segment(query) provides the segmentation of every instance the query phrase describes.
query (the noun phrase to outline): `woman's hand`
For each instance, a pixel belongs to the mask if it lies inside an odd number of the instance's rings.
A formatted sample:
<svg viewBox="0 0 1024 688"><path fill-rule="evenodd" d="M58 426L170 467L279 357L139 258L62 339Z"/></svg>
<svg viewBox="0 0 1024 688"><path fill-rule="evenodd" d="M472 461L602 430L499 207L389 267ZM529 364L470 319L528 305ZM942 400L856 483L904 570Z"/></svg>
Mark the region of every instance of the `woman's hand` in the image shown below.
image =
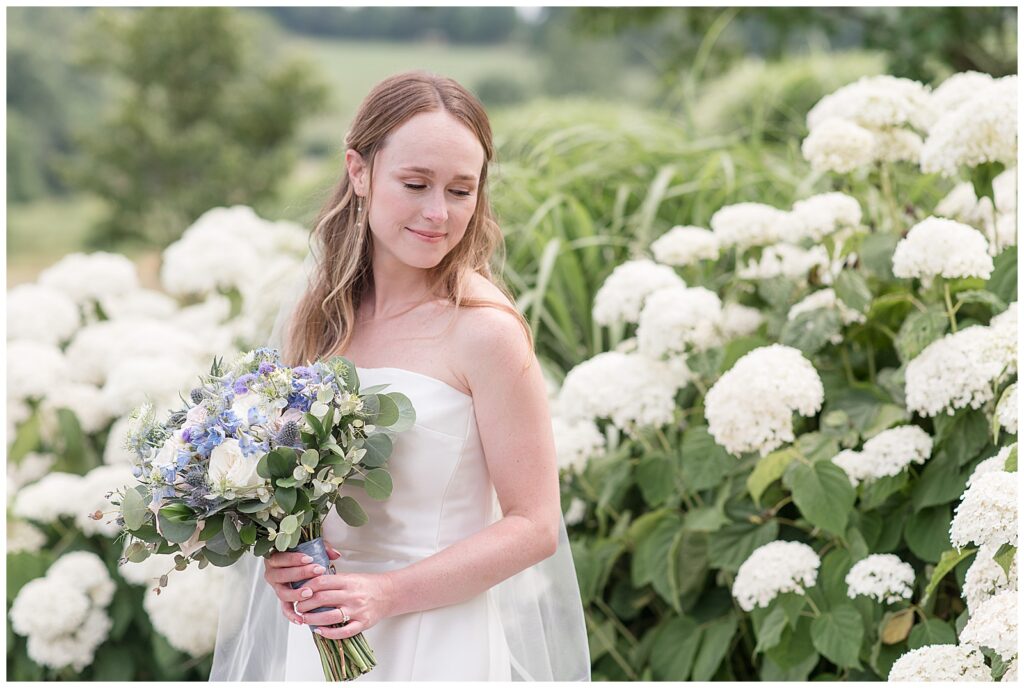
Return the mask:
<svg viewBox="0 0 1024 688"><path fill-rule="evenodd" d="M367 574L347 573L321 575L309 581L300 590L310 589L313 593L300 601L296 608L302 614L305 623L318 626L316 632L327 638L340 639L354 636L377 624L380 620L391 615L391 603L393 599L393 580L388 572ZM348 614L350 621L341 627L329 627L343 621L343 611ZM315 613L304 613L319 607L333 607L330 611Z"/></svg>
<svg viewBox="0 0 1024 688"><path fill-rule="evenodd" d="M280 601L283 614L292 623L303 624L302 616L296 613L294 603L302 601L305 588L293 589L288 583L312 579L326 572L323 567L313 563L312 558L299 552L277 552L264 558L265 572L264 578L273 588ZM329 545L325 543L328 556L332 560L338 559L341 555Z"/></svg>

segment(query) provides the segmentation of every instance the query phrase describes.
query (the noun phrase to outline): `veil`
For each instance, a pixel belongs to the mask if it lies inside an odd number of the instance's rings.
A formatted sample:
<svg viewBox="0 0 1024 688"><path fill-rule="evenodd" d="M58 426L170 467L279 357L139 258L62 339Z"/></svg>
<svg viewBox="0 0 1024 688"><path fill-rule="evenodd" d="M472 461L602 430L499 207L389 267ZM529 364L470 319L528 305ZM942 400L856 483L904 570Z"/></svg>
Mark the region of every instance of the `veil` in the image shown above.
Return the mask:
<svg viewBox="0 0 1024 688"><path fill-rule="evenodd" d="M490 589L487 594L496 606L509 652L511 678L515 681L590 681L590 657L585 622L578 583L563 516L559 524L559 539L556 551L552 556L508 578ZM284 679L288 640L289 623L282 614L279 602L270 585L264 581L262 560L250 554L246 554L227 569L210 681L264 681ZM281 348L284 333L296 304L312 278L316 265L316 250L312 247L295 279L286 291L266 346ZM503 517L497 495L492 486L492 523Z"/></svg>

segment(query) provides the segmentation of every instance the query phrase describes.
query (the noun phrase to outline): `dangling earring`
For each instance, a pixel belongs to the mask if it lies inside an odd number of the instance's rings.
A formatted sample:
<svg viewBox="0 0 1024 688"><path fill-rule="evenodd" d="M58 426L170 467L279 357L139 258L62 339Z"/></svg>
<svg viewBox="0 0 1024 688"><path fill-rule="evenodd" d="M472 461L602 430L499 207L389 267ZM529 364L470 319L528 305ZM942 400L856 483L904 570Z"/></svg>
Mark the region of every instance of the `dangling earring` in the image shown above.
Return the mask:
<svg viewBox="0 0 1024 688"><path fill-rule="evenodd" d="M357 195L357 210L356 227L357 231L361 230L362 226L362 197Z"/></svg>

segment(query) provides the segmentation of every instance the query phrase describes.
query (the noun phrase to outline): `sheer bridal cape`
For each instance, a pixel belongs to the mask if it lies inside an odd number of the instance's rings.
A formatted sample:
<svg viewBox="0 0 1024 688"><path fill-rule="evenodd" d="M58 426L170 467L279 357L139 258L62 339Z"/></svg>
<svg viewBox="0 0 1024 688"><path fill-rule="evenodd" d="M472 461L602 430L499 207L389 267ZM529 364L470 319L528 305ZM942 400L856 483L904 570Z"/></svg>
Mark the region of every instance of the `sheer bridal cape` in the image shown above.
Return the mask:
<svg viewBox="0 0 1024 688"><path fill-rule="evenodd" d="M585 622L574 566L563 518L556 553L464 603L385 619L363 633L377 652L378 666L359 680L441 680L590 681L590 662ZM359 501L369 513L369 523L359 528L348 528L333 511L325 523L325 536L343 555L336 563L339 571L380 571L411 563L502 518L500 507L482 456L471 397L433 378L399 368L358 369L362 385L391 383L391 390L407 393L417 410L417 426L398 438L390 463L396 488L390 499L375 503L364 496ZM323 678L309 628L289 624L270 585L263 580L263 562L249 553L228 569L210 680L223 681ZM314 266L311 254L279 312L268 345L280 348L284 328ZM412 459L430 457L430 464ZM400 493L401 480L408 487Z"/></svg>

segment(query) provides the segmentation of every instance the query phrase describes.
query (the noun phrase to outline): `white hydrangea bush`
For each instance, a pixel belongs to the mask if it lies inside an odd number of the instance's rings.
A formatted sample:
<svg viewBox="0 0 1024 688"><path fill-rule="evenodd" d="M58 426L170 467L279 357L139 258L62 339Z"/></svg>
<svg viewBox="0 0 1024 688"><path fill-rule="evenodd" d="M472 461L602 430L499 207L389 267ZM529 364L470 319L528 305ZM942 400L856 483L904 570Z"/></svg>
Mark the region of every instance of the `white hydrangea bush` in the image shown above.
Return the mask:
<svg viewBox="0 0 1024 688"><path fill-rule="evenodd" d="M122 529L107 495L137 481L132 473L132 453L126 446L129 410L148 399L160 414L180 407L199 373L207 371L212 357L229 357L241 349L263 344L308 250L308 231L294 224L267 222L247 207L210 210L164 254L159 289L144 287L133 262L123 255L103 252L70 254L41 272L37 280L8 289L8 464L8 544L9 566L50 566L45 576L26 581L9 611L17 642L8 649L8 666L14 651L52 677L91 676L97 653L114 626L110 608L117 588L135 582L124 567L111 576L95 552L107 552ZM181 584L195 593L193 608L183 599L140 607L134 616L146 616L176 650L199 657L211 651L216 627L218 572L203 572L202 583ZM213 621L199 634L189 619L174 620L175 608ZM53 560L50 552L73 541L81 548ZM174 571L174 563L151 558L164 568L155 577Z"/></svg>

